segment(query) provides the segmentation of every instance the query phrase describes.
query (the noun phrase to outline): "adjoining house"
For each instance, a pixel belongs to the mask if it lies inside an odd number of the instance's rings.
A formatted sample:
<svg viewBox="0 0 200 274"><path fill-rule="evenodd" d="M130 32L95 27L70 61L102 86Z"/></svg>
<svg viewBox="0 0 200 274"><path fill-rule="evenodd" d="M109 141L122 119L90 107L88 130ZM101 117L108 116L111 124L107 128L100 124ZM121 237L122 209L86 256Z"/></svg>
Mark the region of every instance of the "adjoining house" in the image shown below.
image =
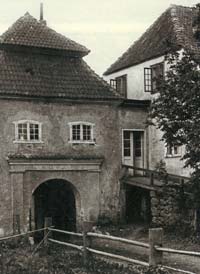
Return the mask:
<svg viewBox="0 0 200 274"><path fill-rule="evenodd" d="M171 5L133 45L106 70L104 77L119 94L128 100L150 100L155 96L156 84L156 79L165 75L168 65L165 59L166 54L173 48L180 52L185 49L191 50L199 54L199 40L195 32L199 29L199 8ZM159 164L161 160L165 162L167 172L178 175L190 177L190 168L184 168L184 163L181 159L184 153L184 147L178 146L171 147L161 141L162 132L155 127L150 126L143 132L138 131L132 127L124 128L123 133L124 146L123 159L123 164L133 165L137 168L148 168L152 170ZM126 194L126 208L129 218L134 218L139 215L139 219L143 218L145 208L147 208L146 219L151 215L154 223L167 224L171 224L175 222L176 217L173 216L171 209L173 207L177 211L176 199L177 195L173 194L173 202L168 201L167 197L162 198L151 188L147 189L141 182L127 187ZM149 205L151 208L151 214L149 214ZM146 151L145 155L142 151ZM147 141L144 141L145 137Z"/></svg>
<svg viewBox="0 0 200 274"><path fill-rule="evenodd" d="M52 217L53 225L62 229L80 230L83 219L96 224L101 218L116 222L121 218L120 195L120 179L122 175L122 151L128 155L130 151L129 143L124 138L127 147L122 147L122 138L126 129L134 129L138 142L137 147L139 156L144 154L139 139L145 140L145 124L149 105L149 101L127 100L123 98L102 79L91 70L82 58L90 52L87 48L61 35L49 28L43 18L42 13L39 21L27 13L13 24L0 38L0 160L0 235L6 235L43 227L45 217Z"/></svg>

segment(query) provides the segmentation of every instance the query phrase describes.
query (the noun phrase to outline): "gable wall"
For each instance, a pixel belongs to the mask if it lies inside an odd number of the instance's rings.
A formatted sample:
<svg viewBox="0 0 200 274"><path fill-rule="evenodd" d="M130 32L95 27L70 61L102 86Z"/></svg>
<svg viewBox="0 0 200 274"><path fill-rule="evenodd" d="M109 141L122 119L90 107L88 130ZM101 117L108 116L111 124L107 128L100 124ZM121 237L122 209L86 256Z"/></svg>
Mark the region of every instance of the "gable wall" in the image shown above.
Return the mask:
<svg viewBox="0 0 200 274"><path fill-rule="evenodd" d="M163 62L164 58L162 55L162 57L156 58L142 63L122 70L114 73L110 75L104 77L109 84L110 80L123 75L127 75L127 98L130 99L146 100L151 99L151 97L150 93L146 92L144 92L144 69L145 67L149 67L157 63Z"/></svg>

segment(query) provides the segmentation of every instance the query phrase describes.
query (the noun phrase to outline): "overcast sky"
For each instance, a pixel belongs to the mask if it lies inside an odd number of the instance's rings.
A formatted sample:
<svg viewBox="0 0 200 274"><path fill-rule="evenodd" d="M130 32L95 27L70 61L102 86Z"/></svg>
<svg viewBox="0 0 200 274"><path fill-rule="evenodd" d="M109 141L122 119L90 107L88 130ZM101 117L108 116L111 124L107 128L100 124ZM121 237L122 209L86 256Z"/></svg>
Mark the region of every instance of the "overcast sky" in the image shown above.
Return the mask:
<svg viewBox="0 0 200 274"><path fill-rule="evenodd" d="M187 6L193 6L200 1L196 0L56 0L43 0L44 6L44 18L49 26L57 31L89 48L92 52L85 59L90 66L100 75L145 31L158 17L162 13L172 4ZM27 11L36 18L39 18L39 12L40 0L8 0L6 1L0 0L1 4L0 15L0 33L4 32L12 24Z"/></svg>

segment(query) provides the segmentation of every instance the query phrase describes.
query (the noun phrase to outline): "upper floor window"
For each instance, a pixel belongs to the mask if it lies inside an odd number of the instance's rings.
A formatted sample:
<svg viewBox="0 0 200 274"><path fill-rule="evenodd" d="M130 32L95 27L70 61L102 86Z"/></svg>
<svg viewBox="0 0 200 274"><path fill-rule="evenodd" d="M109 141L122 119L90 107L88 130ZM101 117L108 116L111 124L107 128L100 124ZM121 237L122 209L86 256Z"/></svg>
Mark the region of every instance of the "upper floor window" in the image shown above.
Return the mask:
<svg viewBox="0 0 200 274"><path fill-rule="evenodd" d="M181 147L177 145L171 146L172 145L168 145L166 151L166 157L176 157L181 156Z"/></svg>
<svg viewBox="0 0 200 274"><path fill-rule="evenodd" d="M69 123L70 129L70 142L75 143L94 143L94 124L83 122L71 122L73 123Z"/></svg>
<svg viewBox="0 0 200 274"><path fill-rule="evenodd" d="M20 121L14 122L15 126L15 141L18 142L41 142L41 123L40 123L36 121L22 120Z"/></svg>
<svg viewBox="0 0 200 274"><path fill-rule="evenodd" d="M110 82L111 87L113 87L121 96L126 97L127 97L127 75L123 75L119 77L114 78L116 79L111 79Z"/></svg>
<svg viewBox="0 0 200 274"><path fill-rule="evenodd" d="M145 92L150 92L152 93L157 92L157 83L158 79L162 78L164 75L164 63L157 63L159 64L152 65L152 66L148 68L144 68L144 88Z"/></svg>

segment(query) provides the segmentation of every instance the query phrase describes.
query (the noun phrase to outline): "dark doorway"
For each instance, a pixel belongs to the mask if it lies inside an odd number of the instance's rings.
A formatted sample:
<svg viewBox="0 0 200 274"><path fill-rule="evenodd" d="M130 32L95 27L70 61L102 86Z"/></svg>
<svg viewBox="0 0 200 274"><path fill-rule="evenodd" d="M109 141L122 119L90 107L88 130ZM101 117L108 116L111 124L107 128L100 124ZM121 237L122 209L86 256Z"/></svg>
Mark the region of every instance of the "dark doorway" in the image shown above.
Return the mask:
<svg viewBox="0 0 200 274"><path fill-rule="evenodd" d="M36 229L44 227L44 221L45 217L52 217L52 224L55 228L63 230L74 231L76 230L76 213L75 198L73 190L71 186L67 181L61 180L51 180L42 184L36 189L34 193L35 211L35 219Z"/></svg>
<svg viewBox="0 0 200 274"><path fill-rule="evenodd" d="M126 192L126 219L127 223L142 223L149 224L151 221L151 206L150 195L150 191L137 187L127 185Z"/></svg>

